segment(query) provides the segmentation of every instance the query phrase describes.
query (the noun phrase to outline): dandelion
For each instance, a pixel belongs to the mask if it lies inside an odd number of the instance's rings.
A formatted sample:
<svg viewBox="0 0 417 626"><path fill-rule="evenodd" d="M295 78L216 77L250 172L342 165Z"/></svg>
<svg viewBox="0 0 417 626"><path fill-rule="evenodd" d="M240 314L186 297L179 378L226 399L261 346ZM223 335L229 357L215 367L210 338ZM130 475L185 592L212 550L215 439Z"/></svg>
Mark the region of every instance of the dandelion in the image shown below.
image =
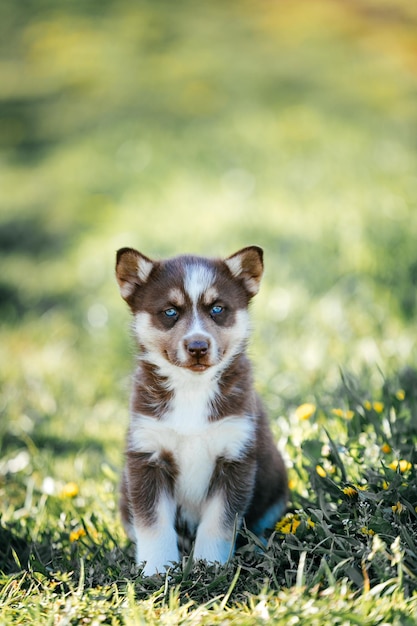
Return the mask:
<svg viewBox="0 0 417 626"><path fill-rule="evenodd" d="M327 475L327 473L325 469L320 465L316 465L316 469L315 467L317 473L320 477L325 478Z"/></svg>
<svg viewBox="0 0 417 626"><path fill-rule="evenodd" d="M405 507L402 505L400 501L399 500L396 504L391 507L393 512L399 515L400 514L405 511Z"/></svg>
<svg viewBox="0 0 417 626"><path fill-rule="evenodd" d="M300 518L298 514L288 513L285 517L276 524L275 529L278 532L282 534L295 534L297 530L301 523ZM314 523L309 516L306 521L306 526L311 529L315 527L315 521Z"/></svg>
<svg viewBox="0 0 417 626"><path fill-rule="evenodd" d="M371 402L367 400L363 404L364 408L368 411L374 410L375 412L379 414L383 412L384 408L384 403L377 401L371 403Z"/></svg>
<svg viewBox="0 0 417 626"><path fill-rule="evenodd" d="M70 534L69 538L71 543L73 543L79 540L81 537L86 536L86 532L84 528L80 527L79 529L73 530Z"/></svg>
<svg viewBox="0 0 417 626"><path fill-rule="evenodd" d="M373 402L372 406L375 412L378 413L382 413L384 409L384 403L380 402Z"/></svg>
<svg viewBox="0 0 417 626"><path fill-rule="evenodd" d="M412 469L412 465L409 461L402 459L400 460L395 460L389 464L389 468L395 471L399 470L400 473L403 474Z"/></svg>
<svg viewBox="0 0 417 626"><path fill-rule="evenodd" d="M297 485L297 481L293 478L291 478L288 482L288 488L290 491L294 491L296 489Z"/></svg>
<svg viewBox="0 0 417 626"><path fill-rule="evenodd" d="M384 443L381 447L381 451L385 454L389 454L392 450L391 446L387 443Z"/></svg>
<svg viewBox="0 0 417 626"><path fill-rule="evenodd" d="M335 415L344 419L350 420L352 419L354 415L354 411L350 410L346 410L339 408L335 408L330 412Z"/></svg>
<svg viewBox="0 0 417 626"><path fill-rule="evenodd" d="M347 486L342 489L342 492L349 498L355 498L358 494L359 491L366 491L367 489L367 485L360 485L356 484L352 486Z"/></svg>
<svg viewBox="0 0 417 626"><path fill-rule="evenodd" d="M79 492L79 488L77 484L74 482L68 482L63 488L61 492L61 497L68 498L73 498L77 496Z"/></svg>
<svg viewBox="0 0 417 626"><path fill-rule="evenodd" d="M358 495L358 491L354 488L350 486L348 486L344 488L343 487L342 492L349 498L353 498L357 496Z"/></svg>
<svg viewBox="0 0 417 626"><path fill-rule="evenodd" d="M395 397L400 401L403 401L405 398L405 390L401 389L400 389L395 393Z"/></svg>
<svg viewBox="0 0 417 626"><path fill-rule="evenodd" d="M294 534L301 523L298 515L290 513L277 523L274 530L283 534Z"/></svg>
<svg viewBox="0 0 417 626"><path fill-rule="evenodd" d="M295 411L295 416L300 420L306 420L310 418L314 414L316 410L316 406L314 404L310 403L304 403L297 407Z"/></svg>

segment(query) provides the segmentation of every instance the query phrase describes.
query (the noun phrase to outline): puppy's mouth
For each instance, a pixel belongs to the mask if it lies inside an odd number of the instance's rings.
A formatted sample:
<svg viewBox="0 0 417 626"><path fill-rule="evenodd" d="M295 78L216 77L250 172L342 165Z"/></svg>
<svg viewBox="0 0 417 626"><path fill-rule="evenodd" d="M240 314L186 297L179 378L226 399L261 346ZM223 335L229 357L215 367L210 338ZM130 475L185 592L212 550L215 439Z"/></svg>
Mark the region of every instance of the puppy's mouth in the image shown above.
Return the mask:
<svg viewBox="0 0 417 626"><path fill-rule="evenodd" d="M210 365L198 362L194 363L193 363L187 366L191 371L198 372L202 372L206 370L210 367Z"/></svg>
<svg viewBox="0 0 417 626"><path fill-rule="evenodd" d="M178 367L182 368L187 369L194 372L203 372L209 369L214 363L205 362L205 359L196 359L185 361L180 360L176 355L174 356L170 354L168 350L165 350L164 353L167 360Z"/></svg>

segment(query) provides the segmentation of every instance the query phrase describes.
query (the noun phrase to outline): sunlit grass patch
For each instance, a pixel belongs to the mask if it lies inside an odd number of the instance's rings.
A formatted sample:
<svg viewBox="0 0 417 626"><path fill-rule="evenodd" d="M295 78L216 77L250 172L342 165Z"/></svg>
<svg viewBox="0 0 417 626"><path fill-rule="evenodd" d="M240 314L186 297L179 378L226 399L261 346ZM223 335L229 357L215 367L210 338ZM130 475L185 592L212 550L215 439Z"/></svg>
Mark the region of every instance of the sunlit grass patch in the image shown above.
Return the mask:
<svg viewBox="0 0 417 626"><path fill-rule="evenodd" d="M81 620L90 604L92 613L103 611L116 620L128 615L138 615L146 609L149 619L168 610L178 618L186 603L190 617L196 612L204 619L221 620L221 598L228 597L227 606L232 610L239 605L244 614L255 606L269 615L281 614L273 599L281 594L289 599L294 588L305 589L317 607L339 598L344 585L352 593L366 591L381 599L388 588L410 597L417 586L414 564L417 551L417 494L415 477L414 374L409 370L399 375L406 392L403 399L396 397L397 377L372 388L374 397L384 397L384 411L364 411L363 380L345 375L342 387L321 397L313 418L291 422L293 409L288 407L289 432L286 452L292 463L293 487L290 512L277 524L266 544L249 535L228 568L200 567L189 569L184 562L173 568L164 580L144 579L134 563L134 552L124 536L116 510L118 474L112 464L89 465L89 446L69 454L77 475L69 473L68 462L37 447L32 440L33 431L17 431L19 446L0 467L0 488L4 497L6 485L9 504L2 512L1 539L6 549L0 568L5 572L3 597L8 615L13 616L16 597L23 603L23 616L33 614L40 618L34 607L41 597L49 610L73 611ZM14 573L26 572L21 586L13 586ZM103 440L106 449L114 445L110 430ZM343 411L333 411L336 396ZM346 409L355 413L351 419L344 418ZM409 601L403 599L405 610L411 610ZM388 439L391 449L383 448ZM346 600L350 611L354 604Z"/></svg>

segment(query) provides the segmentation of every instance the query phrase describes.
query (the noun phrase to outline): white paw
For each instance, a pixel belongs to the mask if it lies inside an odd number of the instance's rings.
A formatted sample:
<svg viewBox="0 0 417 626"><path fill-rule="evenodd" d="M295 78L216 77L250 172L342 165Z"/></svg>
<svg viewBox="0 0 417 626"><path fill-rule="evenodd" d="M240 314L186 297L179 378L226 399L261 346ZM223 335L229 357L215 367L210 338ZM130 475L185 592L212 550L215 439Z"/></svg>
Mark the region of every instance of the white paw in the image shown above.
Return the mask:
<svg viewBox="0 0 417 626"><path fill-rule="evenodd" d="M217 494L207 501L204 510L201 522L198 528L196 538L194 550L194 560L204 560L210 563L218 563L222 564L226 563L233 552L234 544L234 527L225 527L223 521L225 504L221 495Z"/></svg>
<svg viewBox="0 0 417 626"><path fill-rule="evenodd" d="M233 551L232 542L224 539L221 537L205 537L200 534L196 540L194 551L194 560L203 560L209 563L218 563L223 564L227 562Z"/></svg>
<svg viewBox="0 0 417 626"><path fill-rule="evenodd" d="M152 554L149 550L144 550L137 546L136 561L139 567L144 563L143 574L145 576L152 576L156 574L163 574L171 564L180 561L180 557L178 549L175 545L164 551L160 549L160 546L156 546Z"/></svg>
<svg viewBox="0 0 417 626"><path fill-rule="evenodd" d="M178 562L180 558L177 542L177 537L175 529L171 526L156 528L135 528L136 542L136 563L140 566L145 563L143 571L144 575L149 576L159 573L164 573L166 569L174 562Z"/></svg>

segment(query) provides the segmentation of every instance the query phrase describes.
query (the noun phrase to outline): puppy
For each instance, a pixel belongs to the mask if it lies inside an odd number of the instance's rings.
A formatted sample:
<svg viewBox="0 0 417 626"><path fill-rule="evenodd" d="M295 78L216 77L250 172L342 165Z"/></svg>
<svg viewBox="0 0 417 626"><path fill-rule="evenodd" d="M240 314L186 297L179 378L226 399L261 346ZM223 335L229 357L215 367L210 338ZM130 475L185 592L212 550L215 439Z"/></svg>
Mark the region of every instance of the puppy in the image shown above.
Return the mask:
<svg viewBox="0 0 417 626"><path fill-rule="evenodd" d="M133 326L139 347L139 358L134 378L125 465L121 488L121 516L128 535L136 543L136 562L144 565L144 575L160 573L172 562L179 561L182 549L194 541L194 559L225 563L233 552L236 530L243 520L251 531L261 536L266 529L272 527L285 510L287 499L287 476L283 460L274 443L262 405L254 390L251 367L245 352L249 334L248 304L258 291L263 271L263 252L259 247L249 246L223 260L186 255L156 262L133 249L123 248L117 252L116 275L121 294L133 312Z"/></svg>

